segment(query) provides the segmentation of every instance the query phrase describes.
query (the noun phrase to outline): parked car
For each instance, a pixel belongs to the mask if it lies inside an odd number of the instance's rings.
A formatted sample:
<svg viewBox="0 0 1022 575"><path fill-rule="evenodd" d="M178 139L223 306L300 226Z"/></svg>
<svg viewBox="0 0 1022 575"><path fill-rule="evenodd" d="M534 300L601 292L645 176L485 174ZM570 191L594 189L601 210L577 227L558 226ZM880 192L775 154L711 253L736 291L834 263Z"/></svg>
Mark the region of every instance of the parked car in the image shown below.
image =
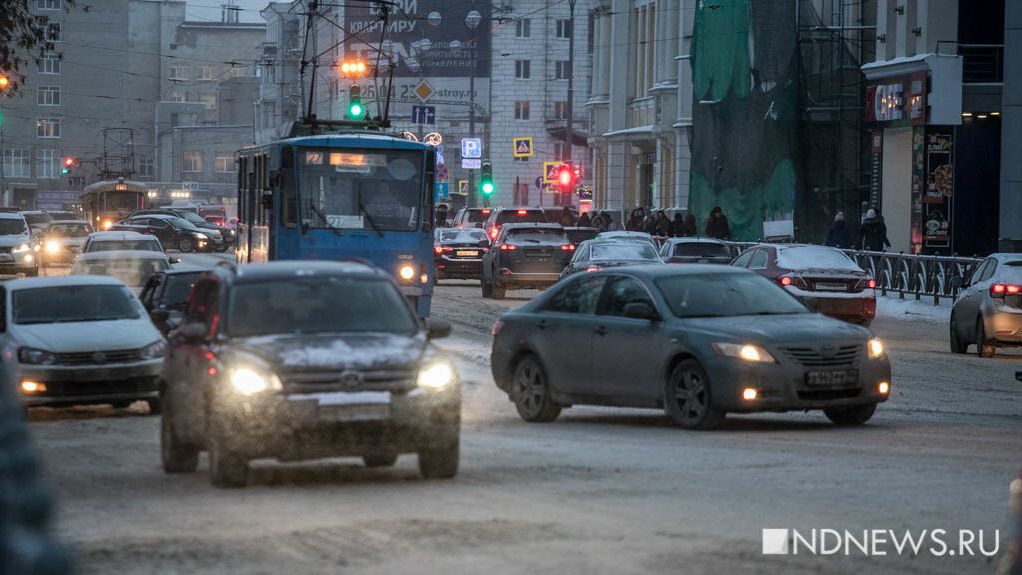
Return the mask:
<svg viewBox="0 0 1022 575"><path fill-rule="evenodd" d="M821 409L836 424L858 425L867 422L891 391L891 369L882 343L866 329L815 313L775 283L741 268L693 264L684 266L633 266L576 275L515 310L505 313L494 327L490 366L497 387L508 394L524 421L553 421L566 406L586 404L652 408L662 407L677 425L691 429L710 429L721 425L727 413Z"/></svg>
<svg viewBox="0 0 1022 575"><path fill-rule="evenodd" d="M161 252L147 251L101 251L81 254L75 261L71 270L72 275L105 275L116 277L130 287L135 288L142 288L153 273L170 269L170 262L166 255Z"/></svg>
<svg viewBox="0 0 1022 575"><path fill-rule="evenodd" d="M140 293L139 298L156 326L165 336L179 325L187 304L188 298L194 285L205 271L200 268L176 267L172 269L155 271L150 277Z"/></svg>
<svg viewBox="0 0 1022 575"><path fill-rule="evenodd" d="M57 263L70 263L77 257L89 236L93 231L91 225L85 221L53 221L38 238L41 249L39 253L40 265L49 265Z"/></svg>
<svg viewBox="0 0 1022 575"><path fill-rule="evenodd" d="M128 219L132 219L152 215L176 216L182 218L201 230L208 230L220 234L222 241L218 242L211 240L213 251L225 251L235 245L236 231L234 227L230 227L221 219L216 219L219 223L208 221L193 211L181 208L165 208L163 209L153 209L139 210L129 215Z"/></svg>
<svg viewBox="0 0 1022 575"><path fill-rule="evenodd" d="M52 216L45 212L37 210L30 210L20 212L25 219L30 228L31 232L33 236L37 235L44 231L49 224L54 220Z"/></svg>
<svg viewBox="0 0 1022 575"><path fill-rule="evenodd" d="M994 357L997 347L1022 346L1022 253L995 253L986 258L973 272L968 279L954 278L952 284L961 288L953 306L950 321L950 336L951 350L955 353L966 353L969 344L976 344L979 357Z"/></svg>
<svg viewBox="0 0 1022 575"><path fill-rule="evenodd" d="M89 234L82 248L82 253L87 253L107 251L151 251L164 253L162 245L158 239L154 236L131 231L102 231Z"/></svg>
<svg viewBox="0 0 1022 575"><path fill-rule="evenodd" d="M163 470L170 473L195 471L200 450L209 451L211 482L216 485L245 485L249 460L260 458L291 460L337 456L360 456L369 467L392 466L400 453L417 453L422 476L450 478L458 472L459 455L461 387L453 365L428 340L448 334L451 326L439 320L419 320L389 274L364 264L303 261L215 267L196 284L181 326L171 333L163 386L164 415L161 430Z"/></svg>
<svg viewBox="0 0 1022 575"><path fill-rule="evenodd" d="M592 272L611 267L616 267L629 265L662 264L662 261L652 246L637 242L586 241L577 247L575 255L561 273L561 278L580 272Z"/></svg>
<svg viewBox="0 0 1022 575"><path fill-rule="evenodd" d="M435 280L446 279L480 279L482 274L482 257L488 251L490 243L484 230L473 228L439 228L435 231L434 248Z"/></svg>
<svg viewBox="0 0 1022 575"><path fill-rule="evenodd" d="M161 245L176 249L182 252L206 252L222 248L223 240L219 233L210 229L201 230L183 218L170 215L147 215L128 218L114 225L111 229L118 231L135 231L140 233L157 237L160 241Z"/></svg>
<svg viewBox="0 0 1022 575"><path fill-rule="evenodd" d="M0 335L6 365L13 369L17 388L28 406L106 403L122 408L137 400L148 401L152 413L158 410L157 379L165 349L164 339L152 324L139 301L123 282L115 278L71 275L20 280L5 283L2 287L5 329Z"/></svg>
<svg viewBox="0 0 1022 575"><path fill-rule="evenodd" d="M23 274L27 276L38 276L39 263L29 226L24 217L19 212L2 212L0 216L0 273L11 274Z"/></svg>
<svg viewBox="0 0 1022 575"><path fill-rule="evenodd" d="M544 211L540 208L497 208L492 210L483 227L487 232L491 240L496 239L501 228L504 224L513 223L547 223L546 217Z"/></svg>
<svg viewBox="0 0 1022 575"><path fill-rule="evenodd" d="M483 228L486 221L492 212L492 208L461 208L456 214L451 222L451 227L456 227L463 228L468 227Z"/></svg>
<svg viewBox="0 0 1022 575"><path fill-rule="evenodd" d="M727 265L733 260L729 245L723 241L710 238L679 237L666 239L660 249L660 257L668 264L709 263Z"/></svg>
<svg viewBox="0 0 1022 575"><path fill-rule="evenodd" d="M836 318L866 326L872 322L876 313L876 282L840 249L823 246L792 244L762 244L748 249L736 258L731 265L749 269L777 283L790 293L817 311Z"/></svg>
<svg viewBox="0 0 1022 575"><path fill-rule="evenodd" d="M505 224L493 242L490 249L483 257L482 298L504 299L507 289L520 289L524 288L543 289L556 283L560 278L560 273L574 255L575 247L568 239L561 226L553 224Z"/></svg>

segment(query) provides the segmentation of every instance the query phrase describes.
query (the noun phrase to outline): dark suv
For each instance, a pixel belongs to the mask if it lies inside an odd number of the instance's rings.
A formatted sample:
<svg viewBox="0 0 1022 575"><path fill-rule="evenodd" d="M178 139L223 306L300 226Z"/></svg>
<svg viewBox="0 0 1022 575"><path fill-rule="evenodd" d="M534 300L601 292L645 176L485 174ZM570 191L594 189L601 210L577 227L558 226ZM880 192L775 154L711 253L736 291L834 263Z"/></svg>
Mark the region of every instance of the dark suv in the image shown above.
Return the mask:
<svg viewBox="0 0 1022 575"><path fill-rule="evenodd" d="M141 216L152 215L162 215L179 217L185 220L201 230L209 230L217 232L222 238L221 243L213 242L211 249L218 251L225 251L234 246L236 237L236 229L224 225L220 225L209 221L193 211L187 209L177 208L159 208L155 209L137 210L127 217L130 219Z"/></svg>
<svg viewBox="0 0 1022 575"><path fill-rule="evenodd" d="M554 224L507 224L501 228L489 251L483 257L482 297L486 298L503 299L507 289L532 288L542 289L554 284L559 280L561 271L570 262L576 246L570 242L561 226Z"/></svg>
<svg viewBox="0 0 1022 575"><path fill-rule="evenodd" d="M544 210L540 208L499 208L492 211L483 226L487 233L491 241L497 238L500 229L504 224L523 223L548 223Z"/></svg>
<svg viewBox="0 0 1022 575"><path fill-rule="evenodd" d="M170 333L162 389L161 457L166 473L195 471L200 450L209 451L211 481L218 486L245 485L249 460L268 457L287 461L338 456L361 456L368 467L391 466L401 453L417 453L420 472L426 478L450 478L457 473L459 458L461 386L453 366L428 341L448 334L451 326L438 320L419 320L393 279L386 272L365 264L303 261L245 265L221 264L196 282L180 327Z"/></svg>
<svg viewBox="0 0 1022 575"><path fill-rule="evenodd" d="M154 214L146 215L132 216L112 226L111 231L133 231L157 237L162 245L169 249L174 248L182 252L192 252L197 251L206 252L219 249L223 242L222 236L214 230L200 229L186 220L173 215Z"/></svg>

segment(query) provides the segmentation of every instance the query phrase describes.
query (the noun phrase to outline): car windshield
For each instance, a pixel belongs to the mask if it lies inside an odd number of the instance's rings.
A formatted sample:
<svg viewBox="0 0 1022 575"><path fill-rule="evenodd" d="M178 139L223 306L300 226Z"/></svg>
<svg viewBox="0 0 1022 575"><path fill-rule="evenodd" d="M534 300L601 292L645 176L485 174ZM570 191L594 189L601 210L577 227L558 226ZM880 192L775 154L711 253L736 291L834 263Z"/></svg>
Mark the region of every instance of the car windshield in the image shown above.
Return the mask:
<svg viewBox="0 0 1022 575"><path fill-rule="evenodd" d="M423 152L404 150L306 150L299 154L301 188L300 213L302 226L308 228L365 229L383 231L412 231L417 229L421 213Z"/></svg>
<svg viewBox="0 0 1022 575"><path fill-rule="evenodd" d="M1022 260L1004 262L1005 263L998 274L998 279L1013 282L1022 283Z"/></svg>
<svg viewBox="0 0 1022 575"><path fill-rule="evenodd" d="M22 325L29 324L104 321L131 319L137 319L141 316L130 291L123 286L113 285L63 285L58 287L47 287L15 290L12 295L12 305L13 323Z"/></svg>
<svg viewBox="0 0 1022 575"><path fill-rule="evenodd" d="M107 275L119 279L129 286L136 287L143 286L154 272L169 269L169 263L163 258L125 258L91 261L84 261L78 260L74 265L71 273L77 275Z"/></svg>
<svg viewBox="0 0 1022 575"><path fill-rule="evenodd" d="M53 217L46 213L22 213L23 216L30 226L45 224L53 221Z"/></svg>
<svg viewBox="0 0 1022 575"><path fill-rule="evenodd" d="M591 259L596 260L630 260L655 261L659 259L653 246L648 244L634 243L622 243L618 244L593 244Z"/></svg>
<svg viewBox="0 0 1022 575"><path fill-rule="evenodd" d="M87 252L93 252L118 251L151 251L162 252L158 241L154 239L139 239L137 240L110 240L94 241L90 243Z"/></svg>
<svg viewBox="0 0 1022 575"><path fill-rule="evenodd" d="M512 229L508 231L505 241L510 243L519 244L545 244L562 245L568 243L567 237L561 228L526 228L524 229Z"/></svg>
<svg viewBox="0 0 1022 575"><path fill-rule="evenodd" d="M675 245L673 253L674 257L726 257L730 258L730 252L727 246L710 242L683 242Z"/></svg>
<svg viewBox="0 0 1022 575"><path fill-rule="evenodd" d="M0 220L0 235L23 235L27 234L26 224L23 219L4 218Z"/></svg>
<svg viewBox="0 0 1022 575"><path fill-rule="evenodd" d="M469 210L467 213L466 221L470 223L482 223L486 221L489 217L492 211L489 210Z"/></svg>
<svg viewBox="0 0 1022 575"><path fill-rule="evenodd" d="M704 317L726 317L752 315L773 315L810 313L806 307L782 288L760 275L751 273L710 273L706 274L688 274L665 277L656 280L657 285L670 307L673 314L681 318Z"/></svg>
<svg viewBox="0 0 1022 575"><path fill-rule="evenodd" d="M440 234L440 241L446 243L477 243L487 241L487 237L484 231L480 229L444 229Z"/></svg>
<svg viewBox="0 0 1022 575"><path fill-rule="evenodd" d="M207 221L197 214L193 212L185 210L175 210L175 212L180 218L185 220L190 223L195 224L200 224L204 225L208 223Z"/></svg>
<svg viewBox="0 0 1022 575"><path fill-rule="evenodd" d="M294 279L290 278L271 281L237 284L232 291L229 302L227 329L232 336L243 337L278 334L306 334L332 332L376 332L409 333L419 329L413 314L396 287L384 280L374 279L326 277Z"/></svg>
<svg viewBox="0 0 1022 575"><path fill-rule="evenodd" d="M777 266L782 269L795 270L815 269L836 270L855 272L863 271L858 265L840 250L825 247L806 246L778 249Z"/></svg>
<svg viewBox="0 0 1022 575"><path fill-rule="evenodd" d="M183 308L186 304L192 288L196 282L200 277L202 272L186 273L168 275L165 281L165 285L162 298L163 304L170 308Z"/></svg>
<svg viewBox="0 0 1022 575"><path fill-rule="evenodd" d="M53 211L49 212L46 212L50 215L54 221L65 220L76 220L81 219L80 215L73 212L67 211Z"/></svg>
<svg viewBox="0 0 1022 575"><path fill-rule="evenodd" d="M184 219L180 217L168 217L164 218L159 218L178 229L197 230L197 227L189 221Z"/></svg>
<svg viewBox="0 0 1022 575"><path fill-rule="evenodd" d="M92 231L87 224L72 224L52 224L47 228L46 233L49 236L72 237L87 237Z"/></svg>

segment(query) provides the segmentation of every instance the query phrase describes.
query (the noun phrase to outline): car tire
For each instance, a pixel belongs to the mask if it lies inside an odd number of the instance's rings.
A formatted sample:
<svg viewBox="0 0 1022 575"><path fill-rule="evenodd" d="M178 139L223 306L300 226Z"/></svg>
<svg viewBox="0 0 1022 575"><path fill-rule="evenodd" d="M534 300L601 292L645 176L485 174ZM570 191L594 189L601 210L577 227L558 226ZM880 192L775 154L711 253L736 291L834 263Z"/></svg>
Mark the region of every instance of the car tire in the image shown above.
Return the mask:
<svg viewBox="0 0 1022 575"><path fill-rule="evenodd" d="M189 238L181 238L177 243L178 250L184 253L189 253L195 250L195 243Z"/></svg>
<svg viewBox="0 0 1022 575"><path fill-rule="evenodd" d="M836 425L843 426L855 426L864 424L871 419L876 410L876 404L871 404L862 406L835 408L828 408L823 410L827 418Z"/></svg>
<svg viewBox="0 0 1022 575"><path fill-rule="evenodd" d="M420 475L427 479L447 479L455 477L459 469L460 455L460 439L458 435L446 440L439 446L418 451L418 460Z"/></svg>
<svg viewBox="0 0 1022 575"><path fill-rule="evenodd" d="M231 446L225 432L222 428L222 424L212 423L208 435L209 472L212 485L219 487L243 487L247 484L248 462L246 458Z"/></svg>
<svg viewBox="0 0 1022 575"><path fill-rule="evenodd" d="M534 355L526 355L516 362L512 376L510 397L522 419L532 423L545 423L554 421L559 415L562 408L553 401L550 391L549 382L545 370Z"/></svg>
<svg viewBox="0 0 1022 575"><path fill-rule="evenodd" d="M977 355L981 358L993 358L996 354L996 348L991 341L986 338L984 323L982 317L977 319L976 332L976 337Z"/></svg>
<svg viewBox="0 0 1022 575"><path fill-rule="evenodd" d="M375 468L390 467L394 466L398 458L397 453L376 453L363 454L362 458L365 466L369 468Z"/></svg>
<svg viewBox="0 0 1022 575"><path fill-rule="evenodd" d="M166 401L167 397L164 393L164 402L167 408L161 418L160 438L161 442L161 460L164 471L169 474L195 472L198 465L199 450L183 443L174 433L172 424L173 418L173 407Z"/></svg>
<svg viewBox="0 0 1022 575"><path fill-rule="evenodd" d="M957 319L953 313L952 313L950 321L949 334L950 348L953 354L965 354L967 351L968 343L963 341L959 333L959 328Z"/></svg>
<svg viewBox="0 0 1022 575"><path fill-rule="evenodd" d="M695 359L686 359L675 366L667 380L664 395L664 405L665 411L675 425L686 429L707 430L719 428L726 416L726 412L714 406L709 379L703 367Z"/></svg>

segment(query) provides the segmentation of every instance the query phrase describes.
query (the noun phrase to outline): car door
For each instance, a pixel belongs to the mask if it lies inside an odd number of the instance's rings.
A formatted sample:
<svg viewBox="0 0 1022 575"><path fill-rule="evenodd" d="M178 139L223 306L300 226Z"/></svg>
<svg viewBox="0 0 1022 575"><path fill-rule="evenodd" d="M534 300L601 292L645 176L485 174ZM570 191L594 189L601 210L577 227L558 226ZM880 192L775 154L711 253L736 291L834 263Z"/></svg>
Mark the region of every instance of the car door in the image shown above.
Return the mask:
<svg viewBox="0 0 1022 575"><path fill-rule="evenodd" d="M205 391L212 362L208 343L186 341L177 330L170 333L170 343L165 364L165 377L175 410L188 416L174 418L182 427L175 427L175 432L189 441L200 441L203 436L205 419ZM196 323L204 325L209 334L217 317L219 288L219 282L214 278L206 278L197 282L180 326Z"/></svg>
<svg viewBox="0 0 1022 575"><path fill-rule="evenodd" d="M593 335L592 351L594 376L592 382L594 392L616 405L652 406L660 398L663 378L659 370L662 352L661 321L625 317L624 309L628 303L645 302L653 309L658 309L645 284L636 277L622 274L609 276L599 303Z"/></svg>
<svg viewBox="0 0 1022 575"><path fill-rule="evenodd" d="M588 264L590 249L590 245L586 243L580 246L574 255L562 274L562 278L580 271L584 271L588 268Z"/></svg>
<svg viewBox="0 0 1022 575"><path fill-rule="evenodd" d="M585 274L571 279L559 287L532 317L528 339L539 355L555 392L572 395L582 395L591 394L589 383L592 377L593 358L591 348L594 330L597 319L595 314L606 276Z"/></svg>
<svg viewBox="0 0 1022 575"><path fill-rule="evenodd" d="M959 296L959 301L955 308L956 320L959 326L968 336L971 341L976 337L976 320L979 316L982 300L988 292L990 283L998 261L992 258L987 258L973 273L967 286Z"/></svg>

